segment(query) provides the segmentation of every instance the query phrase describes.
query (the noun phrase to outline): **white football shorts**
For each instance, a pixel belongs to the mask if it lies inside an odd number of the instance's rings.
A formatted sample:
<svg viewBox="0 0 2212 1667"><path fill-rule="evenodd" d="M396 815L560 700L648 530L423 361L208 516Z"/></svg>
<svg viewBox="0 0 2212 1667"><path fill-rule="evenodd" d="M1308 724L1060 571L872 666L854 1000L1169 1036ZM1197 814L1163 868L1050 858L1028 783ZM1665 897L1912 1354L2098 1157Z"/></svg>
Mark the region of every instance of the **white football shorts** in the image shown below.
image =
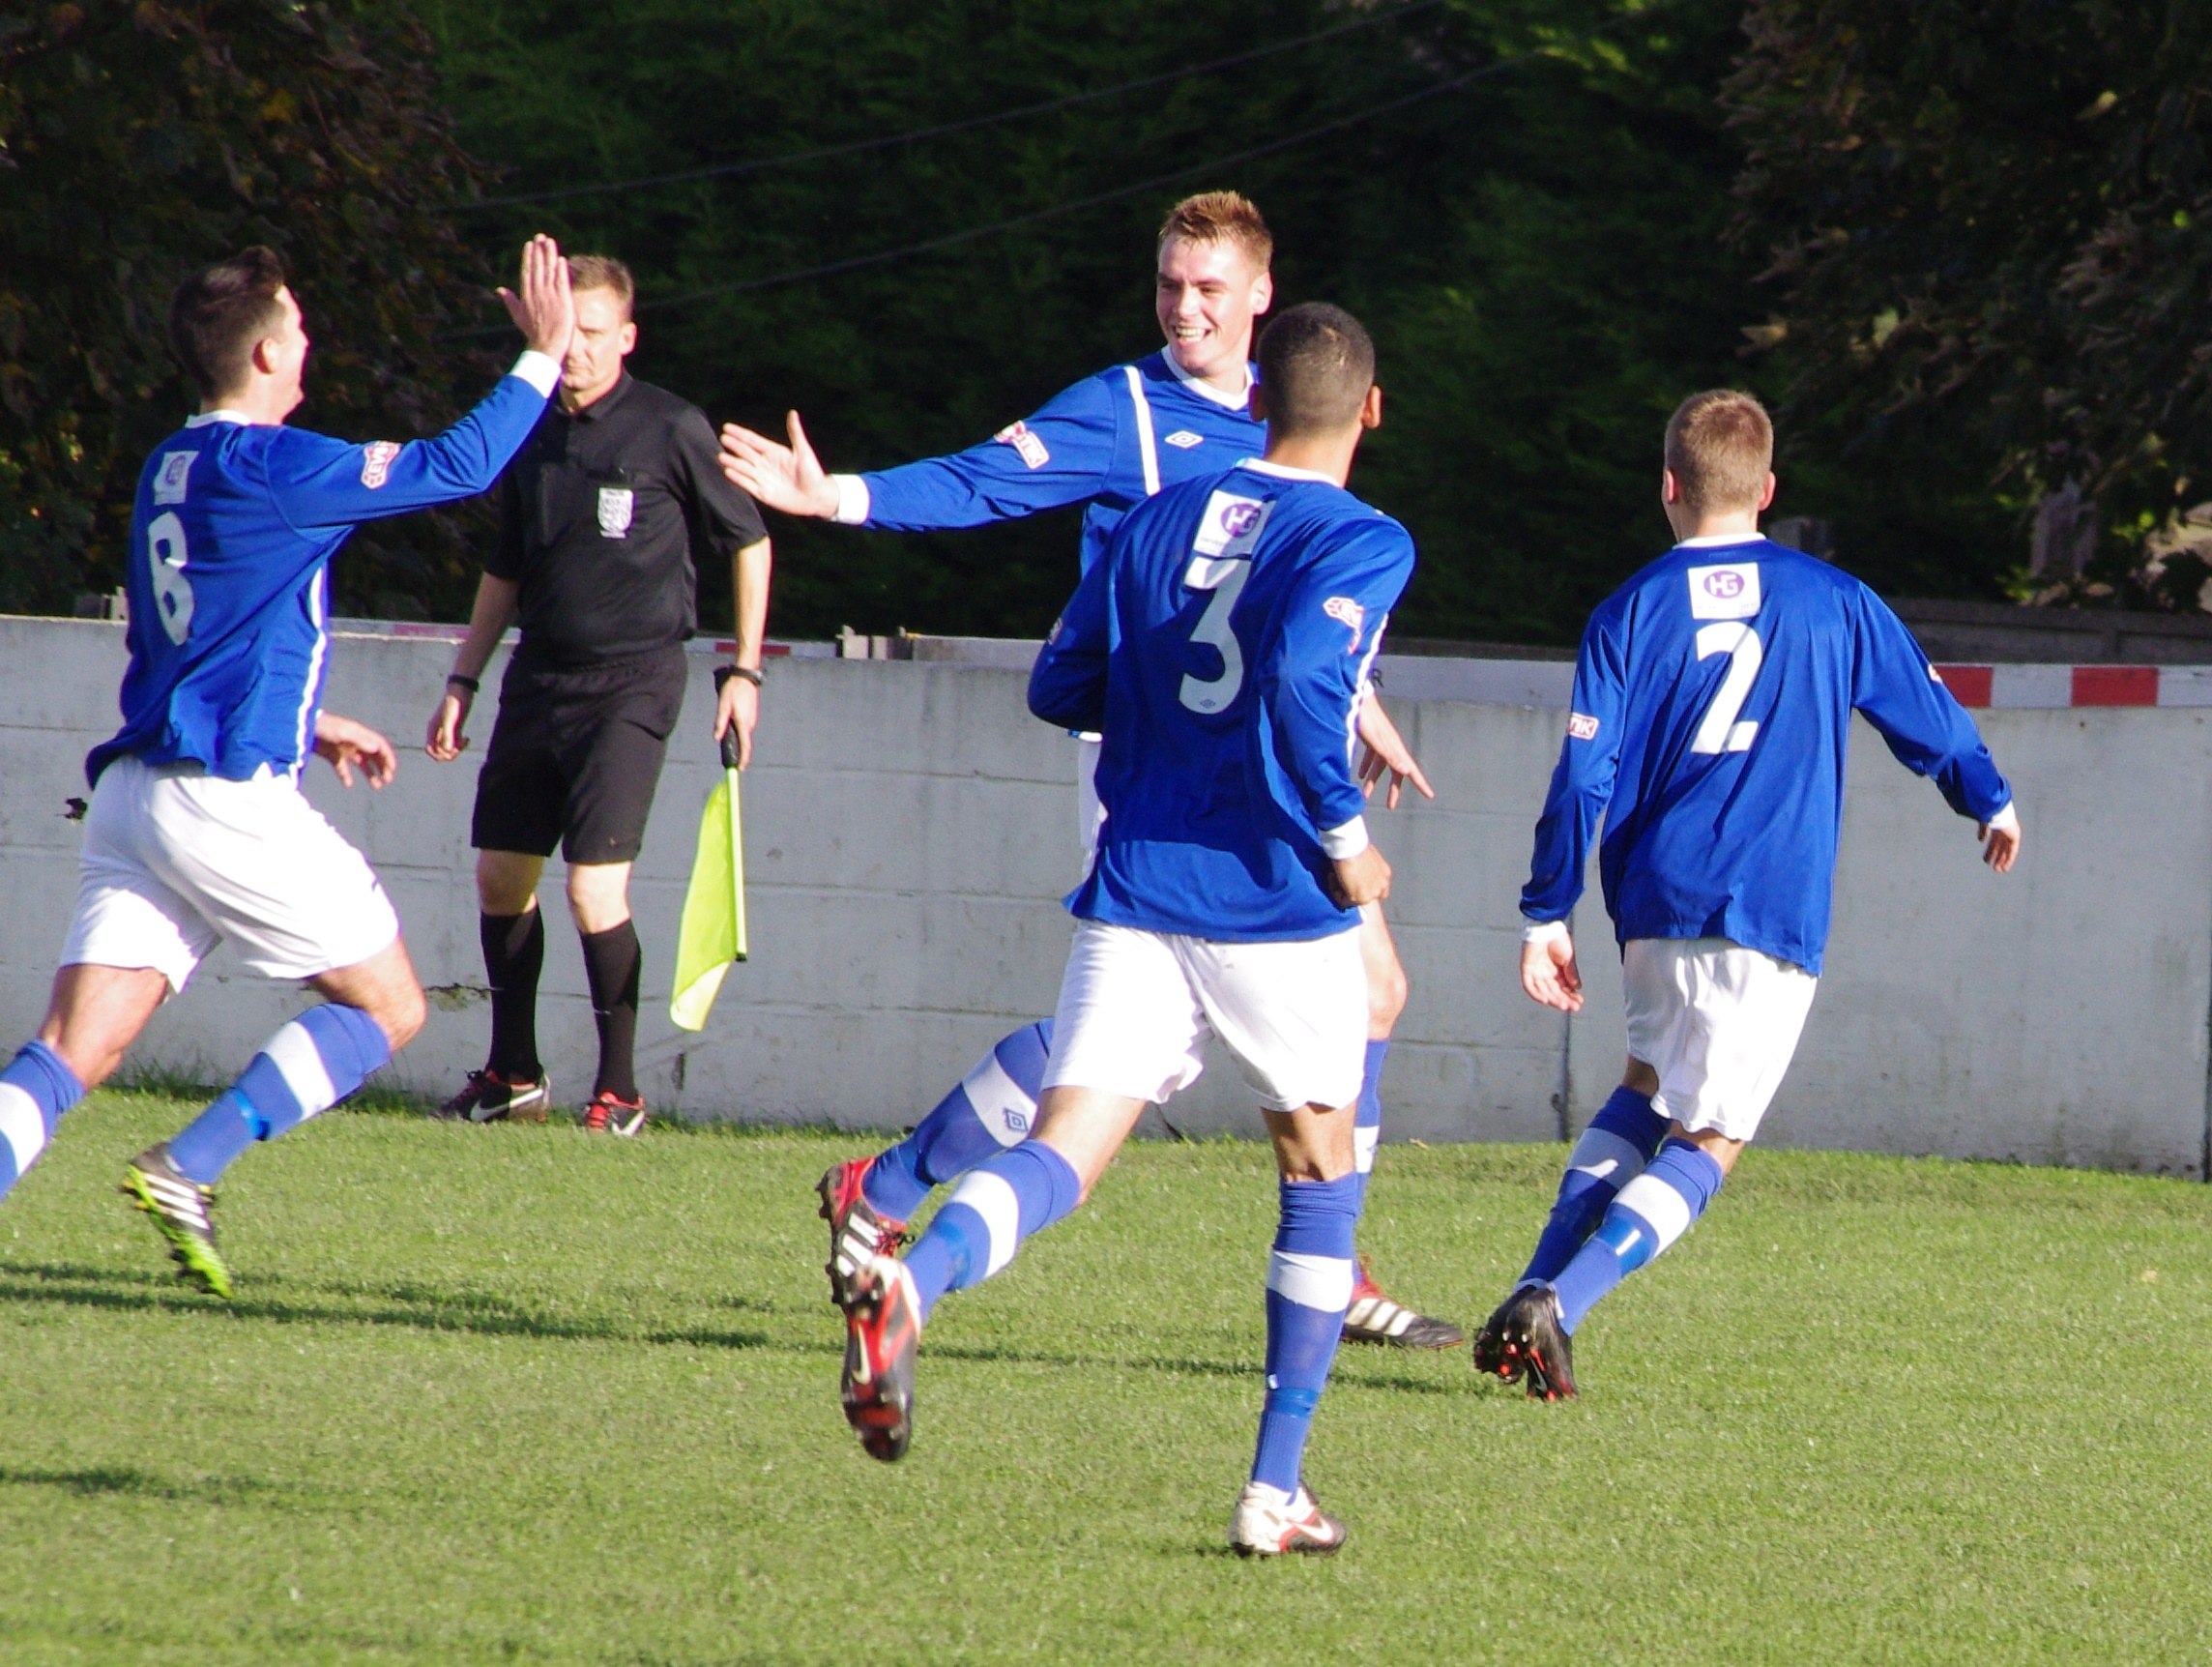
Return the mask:
<svg viewBox="0 0 2212 1667"><path fill-rule="evenodd" d="M1713 1130L1732 1140L1751 1140L1789 1068L1817 988L1818 978L1803 969L1719 937L1691 940L1635 939L1622 951L1628 1054L1653 1067L1661 1080L1653 1108L1691 1132Z"/></svg>
<svg viewBox="0 0 2212 1667"><path fill-rule="evenodd" d="M95 789L86 817L78 899L61 963L159 969L175 993L221 939L234 940L247 966L273 979L305 979L365 961L399 937L397 917L370 866L284 775L264 774L244 781L209 775L197 765L151 766L127 755L106 766Z"/></svg>
<svg viewBox="0 0 2212 1667"><path fill-rule="evenodd" d="M1315 941L1230 944L1083 920L1077 925L1055 1017L1052 1052L1043 1087L1079 1086L1161 1103L1200 1076L1206 1040L1217 1036L1235 1056L1245 1080L1269 1110L1288 1111L1311 1104L1338 1108L1355 1099L1361 1087L1368 1017L1366 980L1356 928Z"/></svg>

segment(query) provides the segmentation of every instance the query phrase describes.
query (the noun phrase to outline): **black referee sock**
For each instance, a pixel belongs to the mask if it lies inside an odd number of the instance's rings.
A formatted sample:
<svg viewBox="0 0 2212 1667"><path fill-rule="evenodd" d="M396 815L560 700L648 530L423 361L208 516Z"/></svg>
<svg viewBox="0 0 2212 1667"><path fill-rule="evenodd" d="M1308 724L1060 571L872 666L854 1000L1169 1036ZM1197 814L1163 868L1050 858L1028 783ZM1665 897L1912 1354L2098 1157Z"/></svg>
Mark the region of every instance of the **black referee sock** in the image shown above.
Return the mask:
<svg viewBox="0 0 2212 1667"><path fill-rule="evenodd" d="M538 1080L542 1075L535 1030L535 1009L544 950L541 911L534 908L519 916L480 915L480 934L491 995L492 1036L487 1068L510 1080Z"/></svg>
<svg viewBox="0 0 2212 1667"><path fill-rule="evenodd" d="M594 1093L611 1092L628 1102L640 1098L634 1078L634 1042L640 984L641 948L631 920L604 931L580 935L599 1041L599 1066Z"/></svg>

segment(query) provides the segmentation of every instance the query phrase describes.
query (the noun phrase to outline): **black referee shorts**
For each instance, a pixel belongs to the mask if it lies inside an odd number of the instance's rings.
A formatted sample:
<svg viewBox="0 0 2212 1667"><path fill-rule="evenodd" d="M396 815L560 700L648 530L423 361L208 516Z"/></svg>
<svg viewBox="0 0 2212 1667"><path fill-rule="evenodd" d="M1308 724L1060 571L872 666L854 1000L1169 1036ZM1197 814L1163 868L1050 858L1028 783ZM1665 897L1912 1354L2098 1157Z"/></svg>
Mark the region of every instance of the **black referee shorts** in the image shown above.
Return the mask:
<svg viewBox="0 0 2212 1667"><path fill-rule="evenodd" d="M629 863L637 858L670 737L682 712L687 669L685 651L679 645L625 659L572 668L535 667L511 661L502 683L498 715L479 780L472 823L474 847L549 857L557 842L569 864Z"/></svg>

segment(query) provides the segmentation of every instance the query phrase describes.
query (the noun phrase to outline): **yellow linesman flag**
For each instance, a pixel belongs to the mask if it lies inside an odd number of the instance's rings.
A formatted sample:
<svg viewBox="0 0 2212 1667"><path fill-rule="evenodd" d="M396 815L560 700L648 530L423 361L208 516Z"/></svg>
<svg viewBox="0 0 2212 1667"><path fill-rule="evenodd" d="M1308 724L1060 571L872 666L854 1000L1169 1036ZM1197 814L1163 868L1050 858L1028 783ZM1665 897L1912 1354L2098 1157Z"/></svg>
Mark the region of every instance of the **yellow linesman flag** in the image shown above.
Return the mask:
<svg viewBox="0 0 2212 1667"><path fill-rule="evenodd" d="M683 912L670 1009L673 1024L689 1032L702 1029L729 966L747 957L741 804L734 726L723 742L724 780L711 794L703 813L696 856Z"/></svg>

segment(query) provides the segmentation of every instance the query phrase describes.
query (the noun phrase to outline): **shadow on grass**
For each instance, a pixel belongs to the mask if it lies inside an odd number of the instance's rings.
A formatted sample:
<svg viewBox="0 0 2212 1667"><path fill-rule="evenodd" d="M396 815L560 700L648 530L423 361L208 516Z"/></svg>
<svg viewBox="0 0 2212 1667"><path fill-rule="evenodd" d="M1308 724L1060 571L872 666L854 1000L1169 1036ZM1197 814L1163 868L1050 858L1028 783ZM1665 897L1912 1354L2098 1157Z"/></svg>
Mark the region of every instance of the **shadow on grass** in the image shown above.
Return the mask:
<svg viewBox="0 0 2212 1667"><path fill-rule="evenodd" d="M0 1487L46 1487L85 1498L123 1496L175 1503L225 1504L284 1502L300 1490L248 1477L214 1477L182 1483L128 1466L105 1466L71 1471L31 1469L0 1466Z"/></svg>
<svg viewBox="0 0 2212 1667"><path fill-rule="evenodd" d="M0 1271L0 1301L15 1301L113 1311L216 1315L275 1323L393 1327L426 1331L595 1342L604 1341L706 1346L734 1350L766 1349L815 1355L841 1352L829 1346L801 1344L756 1331L691 1330L638 1331L610 1321L562 1321L482 1294L459 1295L413 1285L378 1292L345 1293L387 1300L384 1305L348 1305L278 1297L248 1296L229 1302L194 1293L156 1275L69 1264L17 1264Z"/></svg>

